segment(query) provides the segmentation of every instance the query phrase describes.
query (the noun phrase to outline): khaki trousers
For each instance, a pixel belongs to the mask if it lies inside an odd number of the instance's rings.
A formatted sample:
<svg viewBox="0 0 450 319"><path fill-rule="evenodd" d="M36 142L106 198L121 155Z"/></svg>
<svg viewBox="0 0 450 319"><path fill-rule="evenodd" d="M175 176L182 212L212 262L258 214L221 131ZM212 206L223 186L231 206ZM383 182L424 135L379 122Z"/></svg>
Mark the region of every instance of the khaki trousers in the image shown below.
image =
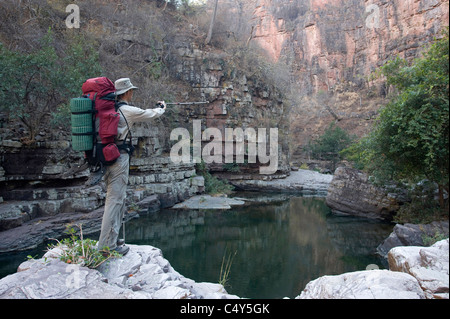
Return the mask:
<svg viewBox="0 0 450 319"><path fill-rule="evenodd" d="M107 168L105 176L105 180L107 188L107 193L104 214L103 216L101 232L98 246L100 250L108 246L111 251L117 248L117 242L126 209L125 201L129 175L129 164L130 158L128 154L121 154L121 155L115 164Z"/></svg>

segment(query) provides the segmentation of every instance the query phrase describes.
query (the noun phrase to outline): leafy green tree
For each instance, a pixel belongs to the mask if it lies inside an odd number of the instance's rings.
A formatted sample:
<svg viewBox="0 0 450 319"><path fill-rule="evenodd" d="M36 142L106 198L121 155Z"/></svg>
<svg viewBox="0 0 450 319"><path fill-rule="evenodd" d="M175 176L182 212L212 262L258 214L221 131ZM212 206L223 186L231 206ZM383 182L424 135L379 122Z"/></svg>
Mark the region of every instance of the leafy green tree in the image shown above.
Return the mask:
<svg viewBox="0 0 450 319"><path fill-rule="evenodd" d="M65 120L66 124L70 114L68 107L70 98L81 94L81 87L85 80L90 77L99 75L101 71L98 61L98 56L91 45L87 45L81 37L71 39L63 57L58 56L55 46L53 33L49 30L47 34L41 41L40 49L31 53L24 53L8 49L0 42L0 81L1 85L0 98L3 102L0 108L8 114L11 121L19 120L27 127L29 134L29 141L32 142L39 131L50 124L51 119Z"/></svg>
<svg viewBox="0 0 450 319"><path fill-rule="evenodd" d="M414 183L425 178L439 186L440 207L445 208L444 193L449 191L449 34L447 29L443 34L442 38L435 41L424 54L411 65L402 59L398 58L381 68L382 74L386 76L388 83L396 88L397 94L388 105L381 110L380 116L371 134L358 143L345 151L349 158L357 162L360 167L367 170L382 182L388 180L403 181Z"/></svg>
<svg viewBox="0 0 450 319"><path fill-rule="evenodd" d="M345 148L349 147L353 140L353 138L344 130L335 124L336 123L331 123L322 136L321 136L315 141L309 143L305 150L310 153L312 158L320 160L332 161L333 165L333 170L335 170L337 163L343 158L340 154Z"/></svg>

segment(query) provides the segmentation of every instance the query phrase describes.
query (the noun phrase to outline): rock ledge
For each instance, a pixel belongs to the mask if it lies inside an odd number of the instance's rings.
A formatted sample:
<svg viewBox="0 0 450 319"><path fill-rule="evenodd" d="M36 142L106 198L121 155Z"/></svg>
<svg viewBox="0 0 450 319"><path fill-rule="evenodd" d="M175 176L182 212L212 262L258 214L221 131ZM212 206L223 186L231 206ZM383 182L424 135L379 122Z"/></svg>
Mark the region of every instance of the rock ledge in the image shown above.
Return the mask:
<svg viewBox="0 0 450 319"><path fill-rule="evenodd" d="M71 265L61 262L58 258L55 250L48 252L41 260L30 260L20 265L17 273L6 277L0 280L0 299L238 299L238 297L229 295L221 285L209 283L197 283L190 279L184 277L174 270L168 261L164 259L161 250L150 246L138 246L130 245L130 251L124 258L112 260L100 266L97 271L76 265Z"/></svg>

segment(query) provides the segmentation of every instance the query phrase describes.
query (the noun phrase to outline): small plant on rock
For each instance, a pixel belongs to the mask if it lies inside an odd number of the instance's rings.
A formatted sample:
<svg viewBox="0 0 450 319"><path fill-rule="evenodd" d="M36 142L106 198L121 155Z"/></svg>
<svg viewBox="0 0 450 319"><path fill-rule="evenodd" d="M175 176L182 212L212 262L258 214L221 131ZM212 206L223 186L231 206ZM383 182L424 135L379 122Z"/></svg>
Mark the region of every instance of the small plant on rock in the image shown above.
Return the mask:
<svg viewBox="0 0 450 319"><path fill-rule="evenodd" d="M95 269L107 261L113 258L120 258L122 256L106 247L99 250L96 246L98 242L90 239L84 239L83 236L82 225L76 225L80 230L80 239L76 234L76 230L69 226L66 231L69 237L60 241L53 238L57 243L56 245L49 245L49 249L58 254L60 260L68 264L74 264L79 265L93 269ZM54 249L58 248L58 250Z"/></svg>

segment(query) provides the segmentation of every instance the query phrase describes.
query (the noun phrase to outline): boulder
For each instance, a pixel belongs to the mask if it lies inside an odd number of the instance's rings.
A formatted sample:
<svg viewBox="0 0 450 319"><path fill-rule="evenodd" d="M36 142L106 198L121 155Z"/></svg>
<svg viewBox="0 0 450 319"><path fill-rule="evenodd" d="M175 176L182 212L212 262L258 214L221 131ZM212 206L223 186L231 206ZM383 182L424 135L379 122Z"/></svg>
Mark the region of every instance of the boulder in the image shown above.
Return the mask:
<svg viewBox="0 0 450 319"><path fill-rule="evenodd" d="M449 221L442 221L440 222L434 222L430 224L424 225L407 224L403 225L399 224L395 226L393 231L389 237L379 246L377 248L378 253L382 256L386 258L390 250L396 247L405 246L428 246L424 239L429 238L433 238L437 235L448 237L449 235Z"/></svg>
<svg viewBox="0 0 450 319"><path fill-rule="evenodd" d="M41 260L28 261L19 267L20 272L3 278L0 282L0 299L108 299L112 298L117 299L134 299L140 297L131 290L124 290L119 287L107 284L103 276L97 271L75 265L69 265L55 259L47 261Z"/></svg>
<svg viewBox="0 0 450 319"><path fill-rule="evenodd" d="M337 276L325 276L309 283L297 299L449 299L449 239L437 243L431 247L399 247L392 249L389 253L389 264L390 270L371 270L344 274Z"/></svg>
<svg viewBox="0 0 450 319"><path fill-rule="evenodd" d="M221 285L208 283L197 283L190 279L184 277L174 270L169 263L163 256L161 250L148 246L140 246L130 245L130 252L121 259L113 259L102 265L96 270L86 268L79 265L72 265L61 262L58 258L58 249L51 250L41 260L31 260L21 264L16 273L0 280L0 299L235 299L239 297L229 295Z"/></svg>
<svg viewBox="0 0 450 319"><path fill-rule="evenodd" d="M393 272L386 270L373 270L359 272L349 273L337 276L325 276L309 283L301 294L297 299L425 299L425 295L415 278L408 274L397 272Z"/></svg>
<svg viewBox="0 0 450 319"><path fill-rule="evenodd" d="M439 242L431 247L398 247L391 250L388 255L389 266L392 271L398 271L407 273L416 278L428 299L449 299L449 239Z"/></svg>
<svg viewBox="0 0 450 319"><path fill-rule="evenodd" d="M391 220L399 208L398 194L388 194L385 189L378 187L371 183L368 175L358 170L342 167L336 170L334 177L328 189L327 201L327 205L332 209L334 213L340 214L357 216L376 219Z"/></svg>

